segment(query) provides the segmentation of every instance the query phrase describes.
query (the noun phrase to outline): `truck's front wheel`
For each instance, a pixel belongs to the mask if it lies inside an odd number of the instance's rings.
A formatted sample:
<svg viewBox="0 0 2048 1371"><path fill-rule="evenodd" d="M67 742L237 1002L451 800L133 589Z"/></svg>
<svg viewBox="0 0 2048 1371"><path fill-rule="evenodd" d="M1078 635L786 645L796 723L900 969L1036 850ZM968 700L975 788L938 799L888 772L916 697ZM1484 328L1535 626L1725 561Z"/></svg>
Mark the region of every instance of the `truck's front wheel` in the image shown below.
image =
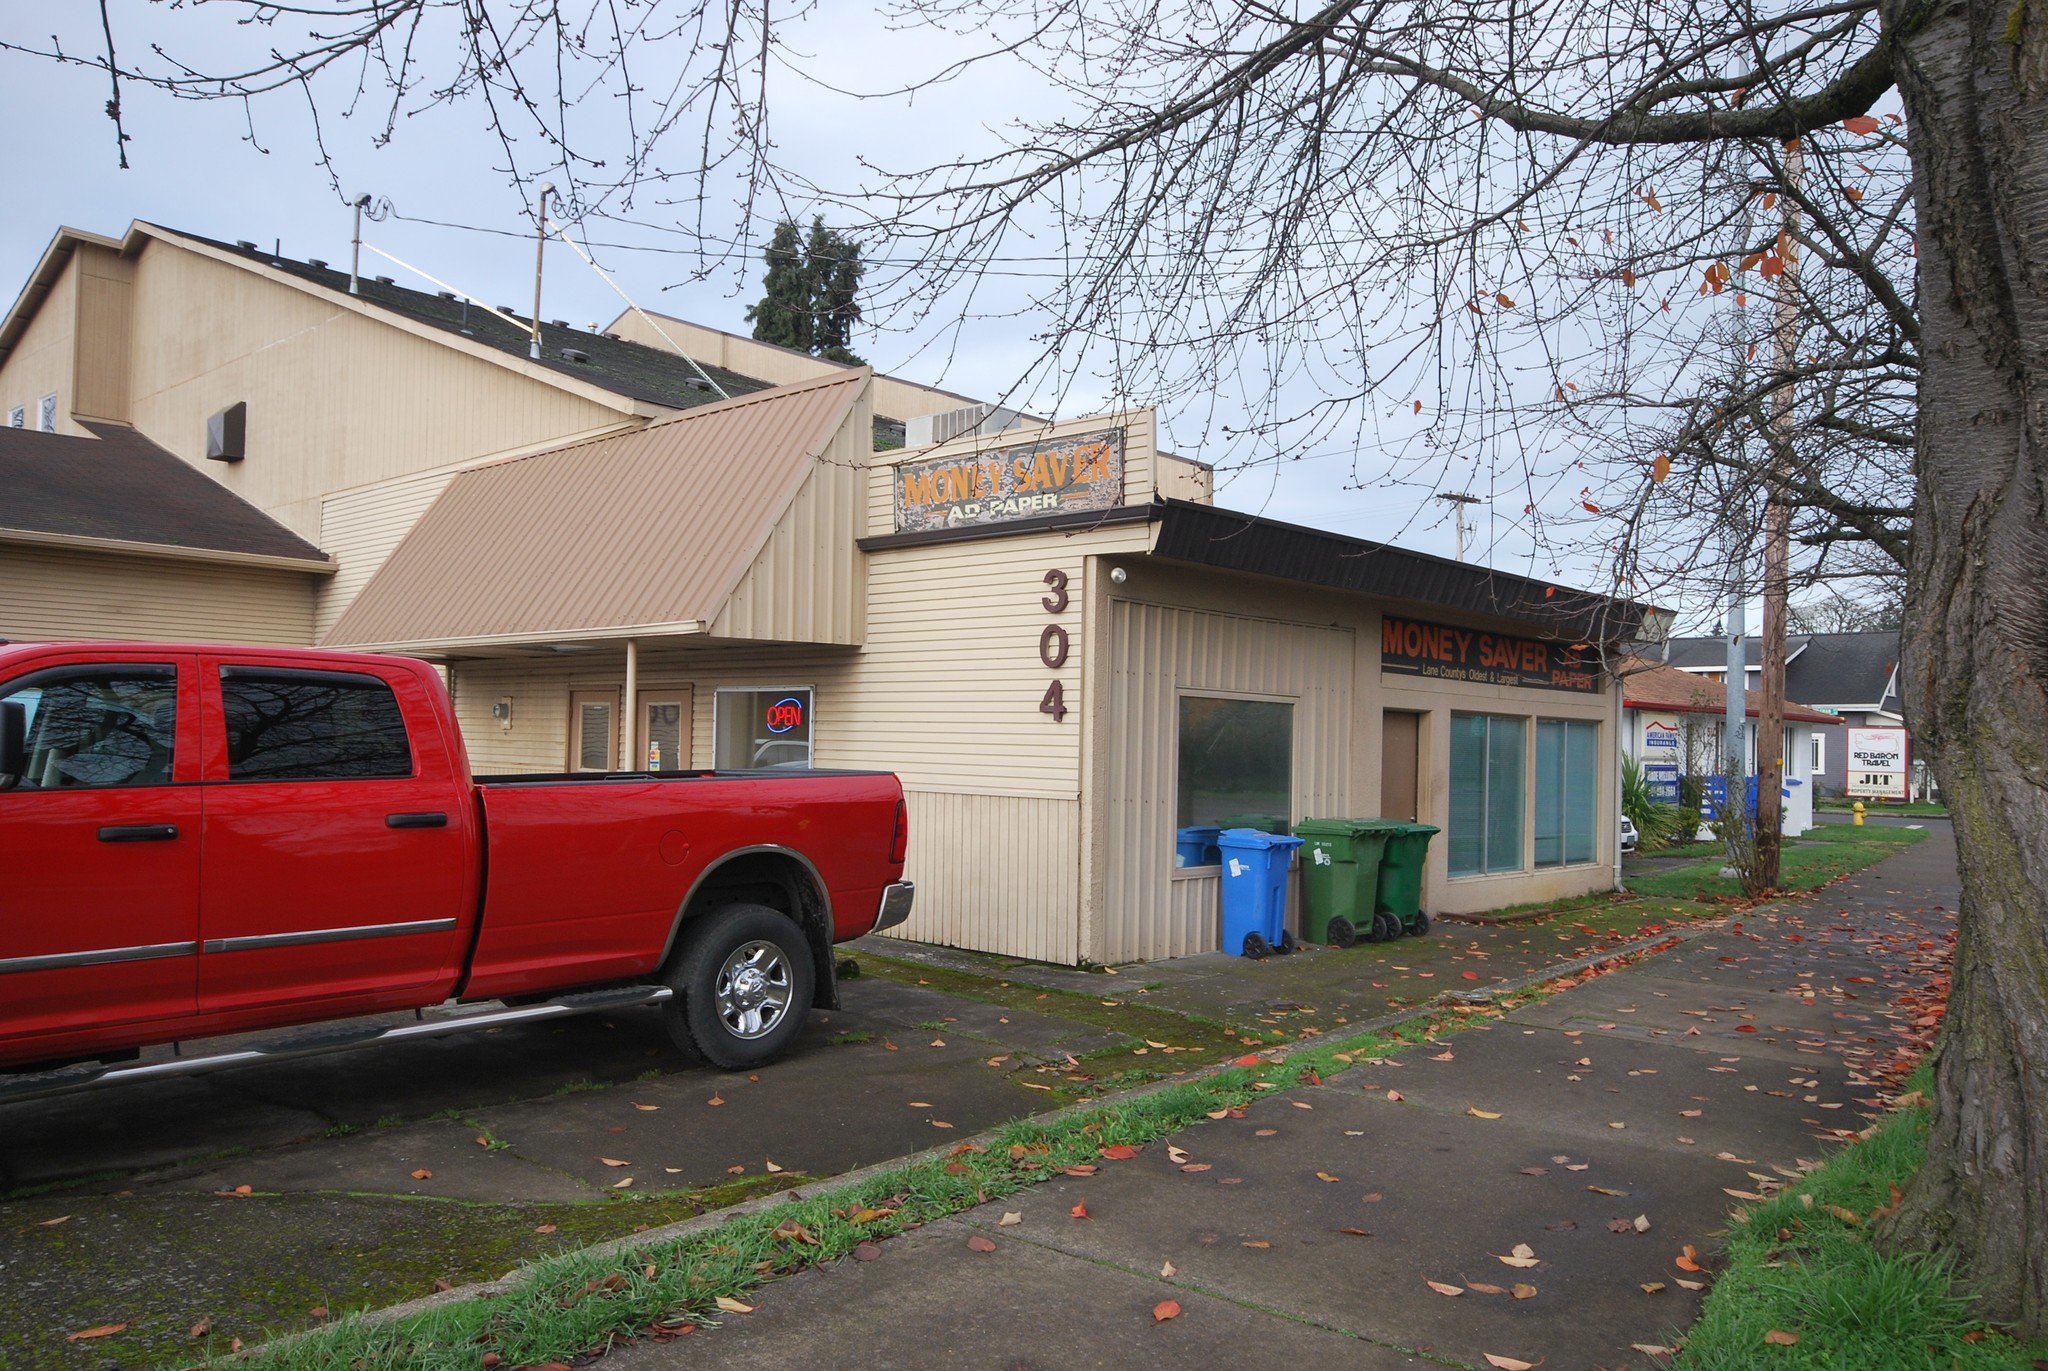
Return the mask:
<svg viewBox="0 0 2048 1371"><path fill-rule="evenodd" d="M781 1057L800 1033L813 997L815 975L808 946L800 929L787 916L760 904L733 904L711 912L686 931L685 945L667 980L676 995L663 1006L664 1023L679 1048L727 1071L754 1068Z"/></svg>

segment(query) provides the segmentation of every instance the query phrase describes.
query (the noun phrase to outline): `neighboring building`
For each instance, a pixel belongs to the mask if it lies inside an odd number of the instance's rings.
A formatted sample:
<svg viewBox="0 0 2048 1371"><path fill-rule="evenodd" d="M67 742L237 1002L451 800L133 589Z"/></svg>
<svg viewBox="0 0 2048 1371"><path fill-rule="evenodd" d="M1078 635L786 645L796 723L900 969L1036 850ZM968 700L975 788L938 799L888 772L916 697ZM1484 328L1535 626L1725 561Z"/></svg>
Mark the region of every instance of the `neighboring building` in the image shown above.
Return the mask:
<svg viewBox="0 0 2048 1371"><path fill-rule="evenodd" d="M300 596L300 620L279 620L271 639L405 653L441 662L480 772L802 765L889 768L903 777L912 812L913 938L1058 962L1127 961L1215 948L1220 867L1180 840L1183 829L1383 813L1440 825L1425 876L1431 913L1470 912L1611 887L1617 868L1620 696L1602 653L1646 628L1647 608L1357 539L1213 509L1209 468L1157 450L1150 410L1047 423L963 403L959 397L661 318L580 331L545 325L537 362L524 323L375 280L355 295L332 269L137 225L123 241L64 232L0 331L0 405L57 394L60 437L20 434L49 463L83 465L105 443L155 463L165 491L211 477L216 525L240 510L281 541L261 566L221 563L222 593L185 622L94 613L87 584L46 573L34 620L0 602L0 635L243 638L260 631L228 611L259 571ZM174 529L119 525L67 556L172 560ZM188 540L217 560L239 550L222 534ZM720 400L670 344L688 348L730 399Z"/></svg>
<svg viewBox="0 0 2048 1371"><path fill-rule="evenodd" d="M1839 732L1815 732L1809 762L1818 793L1841 798L1850 768L1845 746L1848 728L1907 731L1901 698L1899 634L1896 630L1787 635L1785 694L1841 721L1847 728ZM1727 643L1720 637L1674 637L1669 641L1668 664L1712 682L1726 680ZM1760 675L1760 640L1753 636L1745 640L1747 687L1756 690ZM1931 775L1923 762L1912 762L1912 793L1918 799L1932 787Z"/></svg>
<svg viewBox="0 0 2048 1371"><path fill-rule="evenodd" d="M1654 788L1675 803L1678 777L1689 775L1705 777L1722 773L1721 736L1727 709L1725 670L1716 681L1669 666L1637 662L1625 668L1622 682L1625 751L1644 768ZM1788 700L1785 705L1781 752L1783 772L1781 833L1795 837L1812 827L1816 785L1811 762L1829 751L1829 739L1839 737L1838 720L1828 713ZM1744 745L1745 775L1756 776L1760 754L1757 742L1761 697L1753 690L1746 693Z"/></svg>

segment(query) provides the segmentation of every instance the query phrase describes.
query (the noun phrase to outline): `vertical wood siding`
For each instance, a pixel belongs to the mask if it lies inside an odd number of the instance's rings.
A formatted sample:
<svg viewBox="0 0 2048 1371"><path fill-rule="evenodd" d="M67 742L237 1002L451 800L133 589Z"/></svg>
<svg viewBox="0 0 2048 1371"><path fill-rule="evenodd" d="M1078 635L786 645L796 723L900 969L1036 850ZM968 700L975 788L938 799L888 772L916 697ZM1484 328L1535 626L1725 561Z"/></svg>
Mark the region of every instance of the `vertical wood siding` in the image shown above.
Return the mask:
<svg viewBox="0 0 2048 1371"><path fill-rule="evenodd" d="M75 255L78 288L72 412L81 417L127 423L130 414L133 262L103 249L81 244Z"/></svg>
<svg viewBox="0 0 2048 1371"><path fill-rule="evenodd" d="M0 365L0 423L6 422L6 412L19 405L25 409L25 426L35 428L38 422L37 403L42 396L55 393L58 399L56 432L76 436L91 436L71 416L75 387L74 373L77 314L77 284L80 273L79 255L75 252L23 333Z"/></svg>
<svg viewBox="0 0 2048 1371"><path fill-rule="evenodd" d="M1088 958L1109 962L1163 957L1216 949L1219 937L1215 877L1174 877L1178 696L1183 692L1267 696L1294 703L1293 804L1296 818L1349 813L1355 636L1352 632L1113 599L1109 605L1106 719L1107 793L1100 809L1106 870L1100 949L1083 949Z"/></svg>
<svg viewBox="0 0 2048 1371"><path fill-rule="evenodd" d="M1079 801L912 790L907 791L911 837L905 875L918 885L913 916L893 934L907 939L1070 965L1078 961L1076 906L1079 877Z"/></svg>
<svg viewBox="0 0 2048 1371"><path fill-rule="evenodd" d="M174 560L0 546L0 637L18 641L111 639L242 643L289 646L310 646L314 582L323 578L299 573Z"/></svg>

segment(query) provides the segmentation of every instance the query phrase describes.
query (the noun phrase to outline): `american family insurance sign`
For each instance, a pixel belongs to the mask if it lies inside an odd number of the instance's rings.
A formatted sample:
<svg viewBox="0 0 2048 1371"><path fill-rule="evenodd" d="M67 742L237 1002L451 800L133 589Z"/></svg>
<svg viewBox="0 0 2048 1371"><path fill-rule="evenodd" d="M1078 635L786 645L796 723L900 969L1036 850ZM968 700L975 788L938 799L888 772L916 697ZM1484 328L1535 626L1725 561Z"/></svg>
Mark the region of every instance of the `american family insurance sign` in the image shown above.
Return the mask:
<svg viewBox="0 0 2048 1371"><path fill-rule="evenodd" d="M1595 693L1601 689L1601 673L1587 646L1556 643L1384 616L1380 659L1383 673L1487 684Z"/></svg>
<svg viewBox="0 0 2048 1371"><path fill-rule="evenodd" d="M1122 503L1123 439L1120 431L1108 431L1052 442L1017 446L1001 450L899 465L896 469L895 528L900 532L997 523L1075 511L1106 509Z"/></svg>

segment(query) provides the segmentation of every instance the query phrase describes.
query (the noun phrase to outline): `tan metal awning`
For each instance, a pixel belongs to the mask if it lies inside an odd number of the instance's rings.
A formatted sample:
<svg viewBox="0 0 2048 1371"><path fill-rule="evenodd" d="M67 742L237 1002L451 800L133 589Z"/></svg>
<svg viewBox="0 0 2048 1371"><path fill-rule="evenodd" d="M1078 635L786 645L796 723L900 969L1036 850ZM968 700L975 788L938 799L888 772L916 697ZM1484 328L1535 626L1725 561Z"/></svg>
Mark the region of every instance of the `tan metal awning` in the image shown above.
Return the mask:
<svg viewBox="0 0 2048 1371"><path fill-rule="evenodd" d="M640 429L474 468L457 475L327 634L323 646L425 652L572 639L702 633L714 620L783 515L869 392L871 373L865 369L698 407Z"/></svg>

